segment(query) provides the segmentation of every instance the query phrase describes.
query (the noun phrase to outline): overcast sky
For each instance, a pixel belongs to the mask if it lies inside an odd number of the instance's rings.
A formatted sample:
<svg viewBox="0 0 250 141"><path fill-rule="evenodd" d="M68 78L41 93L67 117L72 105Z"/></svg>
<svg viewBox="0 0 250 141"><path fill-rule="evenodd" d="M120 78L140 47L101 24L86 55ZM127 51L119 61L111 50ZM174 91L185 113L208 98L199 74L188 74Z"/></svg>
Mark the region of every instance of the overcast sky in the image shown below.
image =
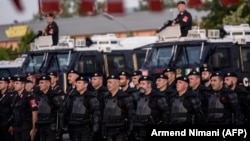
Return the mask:
<svg viewBox="0 0 250 141"><path fill-rule="evenodd" d="M0 0L0 24L7 24L14 23L14 20L16 20L20 22L27 21L32 19L34 14L38 13L38 1L36 0L19 0L22 2L24 9L21 13L16 10L14 4L13 6L12 0Z"/></svg>
<svg viewBox="0 0 250 141"><path fill-rule="evenodd" d="M23 12L18 12L15 8L15 7L12 2L12 0L0 0L0 25L7 24L15 23L13 22L16 20L19 22L23 22L28 21L32 19L33 19L33 15L38 13L38 0L20 0L22 3L24 8ZM125 3L126 7L131 7L138 5L138 0L125 0ZM101 1L105 1L103 0L98 0Z"/></svg>

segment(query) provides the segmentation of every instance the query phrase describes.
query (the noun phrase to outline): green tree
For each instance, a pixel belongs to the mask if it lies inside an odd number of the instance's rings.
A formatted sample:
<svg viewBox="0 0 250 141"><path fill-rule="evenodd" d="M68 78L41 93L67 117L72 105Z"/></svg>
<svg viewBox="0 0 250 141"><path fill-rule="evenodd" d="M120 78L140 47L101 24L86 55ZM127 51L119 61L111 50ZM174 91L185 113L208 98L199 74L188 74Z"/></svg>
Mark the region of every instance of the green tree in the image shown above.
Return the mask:
<svg viewBox="0 0 250 141"><path fill-rule="evenodd" d="M0 47L0 60L9 60L10 58L8 50L6 48Z"/></svg>
<svg viewBox="0 0 250 141"><path fill-rule="evenodd" d="M26 52L30 50L30 46L29 43L30 41L35 35L33 30L28 30L28 32L21 38L19 44L18 42L18 47L17 51L21 53L24 52Z"/></svg>
<svg viewBox="0 0 250 141"><path fill-rule="evenodd" d="M244 2L235 10L237 11L231 11L230 15L226 15L223 19L223 24L237 25L247 23L249 23L250 15L250 14L246 15L246 13L244 16L244 12L247 8L248 10L248 7L246 3Z"/></svg>
<svg viewBox="0 0 250 141"><path fill-rule="evenodd" d="M241 0L239 6L224 7L223 9L220 4L220 0L216 0L210 1L211 0L206 0L204 10L209 10L210 12L208 16L204 17L202 23L200 24L201 28L210 29L219 28L223 26L225 24L236 25L244 23L250 23L250 15L249 11L250 5L250 0Z"/></svg>
<svg viewBox="0 0 250 141"><path fill-rule="evenodd" d="M201 28L210 29L219 28L221 27L223 23L223 19L226 15L230 15L231 11L234 11L238 8L234 6L225 8L221 7L220 2L219 0L214 0L212 1L206 1L204 8L204 10L208 10L211 12L207 15L209 16L204 17L202 23L200 24Z"/></svg>

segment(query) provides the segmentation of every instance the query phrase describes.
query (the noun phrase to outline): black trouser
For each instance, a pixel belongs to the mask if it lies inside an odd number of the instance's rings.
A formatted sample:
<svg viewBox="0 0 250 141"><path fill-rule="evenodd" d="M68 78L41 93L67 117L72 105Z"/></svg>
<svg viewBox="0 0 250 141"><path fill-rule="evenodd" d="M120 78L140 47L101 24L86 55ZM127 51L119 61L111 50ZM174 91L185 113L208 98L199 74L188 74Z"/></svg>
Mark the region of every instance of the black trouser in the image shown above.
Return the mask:
<svg viewBox="0 0 250 141"><path fill-rule="evenodd" d="M93 137L93 141L106 141L107 139L107 137L106 139L102 133L101 128L102 130L102 125L100 125L100 129Z"/></svg>
<svg viewBox="0 0 250 141"><path fill-rule="evenodd" d="M101 131L98 131L95 135L94 137L93 135L93 141L106 141L108 139L104 138L104 136L103 136Z"/></svg>
<svg viewBox="0 0 250 141"><path fill-rule="evenodd" d="M126 131L125 133L124 127L115 127L117 128L111 127L112 128L108 127L110 128L105 128L107 136L107 141L125 141L125 137Z"/></svg>
<svg viewBox="0 0 250 141"><path fill-rule="evenodd" d="M91 130L88 124L86 125L70 125L68 128L69 132L71 135L70 137L71 141L91 141L92 139L91 134Z"/></svg>
<svg viewBox="0 0 250 141"><path fill-rule="evenodd" d="M41 126L39 129L40 137L40 141L55 141L56 139L56 131L51 129L51 126L49 125L45 125L47 126Z"/></svg>
<svg viewBox="0 0 250 141"><path fill-rule="evenodd" d="M31 141L31 138L30 133L31 129L29 128L15 127L14 128L14 140L17 141Z"/></svg>
<svg viewBox="0 0 250 141"><path fill-rule="evenodd" d="M0 137L1 141L13 141L14 139L14 137L8 132L9 126L6 125L2 125L0 128Z"/></svg>
<svg viewBox="0 0 250 141"><path fill-rule="evenodd" d="M138 140L142 141L146 141L146 126L141 126L143 127L134 127L135 134L135 138Z"/></svg>
<svg viewBox="0 0 250 141"><path fill-rule="evenodd" d="M38 128L34 138L34 141L40 141L40 132Z"/></svg>

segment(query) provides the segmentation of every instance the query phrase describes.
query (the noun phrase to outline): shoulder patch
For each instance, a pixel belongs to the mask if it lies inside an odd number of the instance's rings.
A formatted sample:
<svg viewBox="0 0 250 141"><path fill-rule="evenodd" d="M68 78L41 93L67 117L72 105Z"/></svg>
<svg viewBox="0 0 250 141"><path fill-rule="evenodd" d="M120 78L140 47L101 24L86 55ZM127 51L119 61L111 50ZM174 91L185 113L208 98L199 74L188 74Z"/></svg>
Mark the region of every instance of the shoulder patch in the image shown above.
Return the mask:
<svg viewBox="0 0 250 141"><path fill-rule="evenodd" d="M184 16L182 20L182 21L187 22L189 18L187 17L189 16Z"/></svg>
<svg viewBox="0 0 250 141"><path fill-rule="evenodd" d="M37 105L36 100L32 99L34 100L30 100L30 105L32 108L37 107Z"/></svg>

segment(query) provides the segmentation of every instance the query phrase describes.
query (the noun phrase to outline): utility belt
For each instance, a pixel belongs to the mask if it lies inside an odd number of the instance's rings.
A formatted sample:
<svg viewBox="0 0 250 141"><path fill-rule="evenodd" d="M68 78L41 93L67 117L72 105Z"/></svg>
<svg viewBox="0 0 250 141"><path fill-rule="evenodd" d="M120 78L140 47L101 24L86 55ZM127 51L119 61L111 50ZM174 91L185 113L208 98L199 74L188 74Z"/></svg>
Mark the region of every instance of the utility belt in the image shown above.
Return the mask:
<svg viewBox="0 0 250 141"><path fill-rule="evenodd" d="M108 127L115 127L126 126L127 124L127 119L123 116L113 116L111 117L104 117L102 122L103 124L103 126Z"/></svg>
<svg viewBox="0 0 250 141"><path fill-rule="evenodd" d="M208 113L224 113L224 109L222 108L209 108L208 111Z"/></svg>
<svg viewBox="0 0 250 141"><path fill-rule="evenodd" d="M135 122L134 121L134 126L139 126L137 127L144 126L145 126L149 124L154 124L154 120L152 116L146 115L136 115L134 120Z"/></svg>
<svg viewBox="0 0 250 141"><path fill-rule="evenodd" d="M37 129L42 128L49 128L54 131L56 130L56 123L38 123L37 121L36 126Z"/></svg>
<svg viewBox="0 0 250 141"><path fill-rule="evenodd" d="M72 120L79 121L83 121L88 120L89 121L91 119L90 116L81 114L72 114L70 119Z"/></svg>
<svg viewBox="0 0 250 141"><path fill-rule="evenodd" d="M55 122L54 120L42 120L38 119L36 123L38 126L41 125L47 125L51 124Z"/></svg>
<svg viewBox="0 0 250 141"><path fill-rule="evenodd" d="M72 114L70 120L69 124L74 125L83 125L90 124L91 117L87 115L79 114Z"/></svg>
<svg viewBox="0 0 250 141"><path fill-rule="evenodd" d="M53 118L51 118L51 115L46 113L47 114L38 114L38 120L42 121L46 121L53 120Z"/></svg>
<svg viewBox="0 0 250 141"><path fill-rule="evenodd" d="M224 120L223 118L224 116L224 109L213 108L209 108L211 109L208 109L208 116L207 114L208 119L211 119Z"/></svg>
<svg viewBox="0 0 250 141"><path fill-rule="evenodd" d="M215 124L213 125L221 125L230 124L233 122L230 120L226 120L223 118L219 118L215 119L209 119L205 122L207 122L207 124L211 125Z"/></svg>
<svg viewBox="0 0 250 141"><path fill-rule="evenodd" d="M173 124L184 124L187 120L187 118L181 117L174 117L174 119L173 117L171 121L172 123Z"/></svg>
<svg viewBox="0 0 250 141"><path fill-rule="evenodd" d="M172 113L171 116L173 118L184 118L185 117L186 118L187 117L187 113L183 113L185 112L181 113Z"/></svg>

